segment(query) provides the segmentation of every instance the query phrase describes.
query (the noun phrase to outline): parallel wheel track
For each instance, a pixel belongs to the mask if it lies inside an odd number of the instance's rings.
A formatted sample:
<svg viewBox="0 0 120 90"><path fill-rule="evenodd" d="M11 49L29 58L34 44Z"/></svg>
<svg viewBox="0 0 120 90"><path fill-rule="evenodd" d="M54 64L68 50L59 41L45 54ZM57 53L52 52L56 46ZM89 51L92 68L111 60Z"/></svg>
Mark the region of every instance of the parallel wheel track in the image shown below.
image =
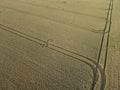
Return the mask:
<svg viewBox="0 0 120 90"><path fill-rule="evenodd" d="M87 57L76 53L66 49L58 46L51 43L50 42L47 48L51 49L58 52L70 57L76 59L74 60L78 60L85 63L92 68L94 74L95 72L95 68L96 62L93 60ZM26 34L18 31L7 26L0 24L0 27L1 29L14 34L21 37L36 43L40 45L41 46L46 45L46 41L42 40L39 39L32 36ZM101 74L101 75L105 76L101 66L99 65L98 69ZM76 55L85 59L86 60L83 60L79 58L74 56L75 55ZM97 76L96 78L98 78ZM54 47L56 48L53 48Z"/></svg>

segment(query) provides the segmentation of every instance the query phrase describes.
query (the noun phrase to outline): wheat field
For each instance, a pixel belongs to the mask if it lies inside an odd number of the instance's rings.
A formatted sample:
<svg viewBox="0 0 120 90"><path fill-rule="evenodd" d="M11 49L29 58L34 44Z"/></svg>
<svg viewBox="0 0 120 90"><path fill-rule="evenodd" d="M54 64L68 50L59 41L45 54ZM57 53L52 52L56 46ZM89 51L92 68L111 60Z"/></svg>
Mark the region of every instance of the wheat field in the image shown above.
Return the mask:
<svg viewBox="0 0 120 90"><path fill-rule="evenodd" d="M119 36L120 36L119 26L120 22L120 17L119 19L120 11L119 0L8 0L0 0L0 90L120 90L120 74L119 69L120 62L119 58L120 56L120 40Z"/></svg>

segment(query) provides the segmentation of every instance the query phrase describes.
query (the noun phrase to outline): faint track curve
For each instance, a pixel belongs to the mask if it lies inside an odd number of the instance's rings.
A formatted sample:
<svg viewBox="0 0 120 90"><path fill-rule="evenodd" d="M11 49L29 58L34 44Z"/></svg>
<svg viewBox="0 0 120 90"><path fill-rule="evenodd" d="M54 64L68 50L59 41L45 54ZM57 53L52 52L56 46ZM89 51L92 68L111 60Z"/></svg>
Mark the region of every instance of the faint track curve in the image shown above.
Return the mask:
<svg viewBox="0 0 120 90"><path fill-rule="evenodd" d="M77 29L89 31L94 33L103 34L101 33L105 30L94 30L93 28L89 27L89 29L85 27L80 27L79 25L70 23L71 22L68 23L61 21L51 19L45 16L43 16L39 14L32 13L27 11L25 11L18 9L13 8L1 5L0 6L0 7L4 8L18 12L22 13L33 16L40 18L41 18L45 19L49 21L54 21L52 22L57 23L69 26Z"/></svg>
<svg viewBox="0 0 120 90"><path fill-rule="evenodd" d="M31 5L37 7L41 7L39 6L51 9L59 10L64 11L66 12L75 14L80 15L89 16L94 18L105 19L104 17L101 17L93 15L82 13L69 10L56 8L54 7L47 6L45 5L39 4L35 3L37 4L34 3L34 4L30 2L22 1L21 0L19 1L14 0L14 1L25 4Z"/></svg>
<svg viewBox="0 0 120 90"><path fill-rule="evenodd" d="M87 57L76 53L71 51L55 45L54 44L50 44L48 48L61 53L68 56L80 61L84 62L85 63L90 65L90 67L95 68L95 66L93 66L89 63L92 63L94 65L98 64L93 60ZM46 41L42 40L39 39L34 37L21 32L19 32L19 31L4 25L0 24L0 28L6 31L14 34L21 37L31 41L40 44L38 45L42 45L46 43ZM105 80L104 77L105 79L105 74L102 68L103 67L99 65L98 68L99 71L101 75L102 76L101 81ZM64 51L61 52L60 50L56 49L50 47L50 45L54 47L56 47L64 50L65 51L66 51L72 54L73 55L71 55L67 53L62 52ZM74 54L81 57L85 59L87 59L88 62L84 61L86 60L82 60L79 58L74 56ZM93 72L94 73L95 73L94 69ZM96 80L95 78L95 82L96 84ZM97 78L99 77L94 77Z"/></svg>

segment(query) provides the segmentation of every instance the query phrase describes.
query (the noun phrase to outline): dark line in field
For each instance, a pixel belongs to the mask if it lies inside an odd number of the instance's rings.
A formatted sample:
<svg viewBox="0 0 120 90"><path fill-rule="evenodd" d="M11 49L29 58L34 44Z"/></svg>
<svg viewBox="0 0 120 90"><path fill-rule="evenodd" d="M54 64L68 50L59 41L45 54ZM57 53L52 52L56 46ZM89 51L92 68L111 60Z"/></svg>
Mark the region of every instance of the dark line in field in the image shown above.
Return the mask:
<svg viewBox="0 0 120 90"><path fill-rule="evenodd" d="M109 42L111 29L112 22L112 18L113 8L114 1L112 0L112 4L110 16L110 23L108 31L107 38L106 48L105 59L104 66L104 70L105 72L107 61L108 50L109 48L108 49L109 46Z"/></svg>
<svg viewBox="0 0 120 90"><path fill-rule="evenodd" d="M109 8L108 11L107 15L106 22L103 34L101 41L100 50L99 51L98 60L96 66L96 71L94 75L95 76L94 79L93 84L91 88L91 90L94 90L95 86L96 73L99 65L101 55L104 41L106 29L107 29L107 24L109 24L109 29L111 27L111 15L112 11L111 7L113 7L113 0L110 0ZM106 80L107 79L102 77L101 87L100 90L104 90L106 81ZM108 45L109 41L107 38L107 45L106 46L107 50L106 48L106 52L105 56L106 54L105 59L105 61L104 68L106 64L107 55L108 49ZM108 19L109 21L109 15L110 17L110 23L109 23ZM109 35L109 30L108 31L108 35ZM111 12L110 13L110 11L111 11ZM109 37L110 36L108 36L108 37ZM105 74L105 71L104 72Z"/></svg>
<svg viewBox="0 0 120 90"><path fill-rule="evenodd" d="M41 45L43 44L39 42L47 43L45 41L38 39L26 34L20 32L16 30L9 27L7 27L4 25L0 24L1 27L0 28L4 30L19 36L29 40L33 42L38 43L40 45ZM71 51L65 49L61 47L51 44L52 46L57 47L66 51L70 52L70 53L78 55L88 60L94 64L95 66L97 63L95 61L89 58L78 54ZM101 66L99 64L98 66L98 70L100 71L101 75L101 76L105 77L105 75L103 71ZM70 56L75 59L80 60L79 58L73 56L63 52L59 51L56 49L56 52L57 51L69 56ZM55 50L54 48L50 48L52 49ZM96 74L97 76L97 72L96 70ZM34 41L36 40L38 40L39 41ZM47 47L49 48L51 47ZM95 78L97 78L96 76ZM31 40L31 38L32 38L32 39ZM94 73L95 73L95 72L94 71ZM96 80L95 79L95 81L96 81ZM35 40L34 40L34 39L35 39Z"/></svg>
<svg viewBox="0 0 120 90"><path fill-rule="evenodd" d="M109 45L110 34L112 22L112 18L113 8L114 0L111 0L111 5L112 3L111 7L110 11L111 9L110 18L110 22L108 30L108 33L106 45L106 49L104 62L104 66L103 69L105 73L105 71L107 62L107 58ZM100 88L103 89L104 89L104 87ZM104 82L102 85L103 87Z"/></svg>
<svg viewBox="0 0 120 90"><path fill-rule="evenodd" d="M6 31L7 31L14 34L39 44L39 45L44 45L41 42L46 43L46 41L34 37L36 37L31 36L24 33L18 31L9 27L7 27L1 24L0 24L0 28ZM67 49L61 47L53 44L55 44L49 43L49 45L55 46L53 46L71 53L82 57L90 60L90 61L95 61L90 58L80 54L79 54L75 52L72 52L73 51L67 50ZM9 30L5 28L8 28L12 30ZM39 41L32 40L35 39ZM3 26L2 28L1 26ZM11 31L14 30L14 31ZM33 38L33 39L30 38ZM29 38L29 37L31 37ZM15 31L15 32L14 32ZM24 35L24 36L23 35ZM27 37L26 37L27 36ZM49 48L49 47L48 48Z"/></svg>
<svg viewBox="0 0 120 90"><path fill-rule="evenodd" d="M47 17L43 16L39 14L32 13L27 11L22 11L22 10L9 7L0 5L0 7L12 10L17 12L26 14L32 16L34 16L40 18L45 19L49 21L51 21L55 23L66 25L74 28L88 31L95 33L102 34L102 32L100 32L104 30L98 30L89 29L85 27L81 27L78 25L70 23L72 22L66 23L62 21L54 20ZM90 28L90 27L89 26L89 28Z"/></svg>
<svg viewBox="0 0 120 90"><path fill-rule="evenodd" d="M47 42L38 38L31 36L31 35L26 34L19 31L4 25L0 24L0 28L1 28L7 31L15 34L21 37L25 38L31 41L33 41L33 42L39 43L40 45L44 45L41 43L40 42L46 43ZM92 59L91 58L89 58L83 55L77 53L51 43L49 43L49 45L53 46L53 47L57 47L57 48L61 49L71 53L82 57L88 59L92 61ZM33 40L34 38L35 40ZM8 30L9 29L9 30ZM32 38L32 39L31 38ZM36 41L35 40L36 40Z"/></svg>
<svg viewBox="0 0 120 90"><path fill-rule="evenodd" d="M105 78L105 74L101 66L99 64L98 69L100 71L101 77L104 77L100 79L102 79L103 82ZM51 49L61 53L68 56L76 59L77 60L79 60L82 61L78 58L73 56L60 51L56 50L52 48L49 49ZM94 76L95 78L95 83L94 81L95 85L97 81L96 79L98 78L98 72L97 74L98 70L96 73L96 76ZM92 60L86 59L88 60L94 64L94 65L98 64L94 61L90 61ZM94 71L93 73L95 73ZM83 59L83 61L84 61L84 60ZM95 69L96 69L96 68L95 67Z"/></svg>

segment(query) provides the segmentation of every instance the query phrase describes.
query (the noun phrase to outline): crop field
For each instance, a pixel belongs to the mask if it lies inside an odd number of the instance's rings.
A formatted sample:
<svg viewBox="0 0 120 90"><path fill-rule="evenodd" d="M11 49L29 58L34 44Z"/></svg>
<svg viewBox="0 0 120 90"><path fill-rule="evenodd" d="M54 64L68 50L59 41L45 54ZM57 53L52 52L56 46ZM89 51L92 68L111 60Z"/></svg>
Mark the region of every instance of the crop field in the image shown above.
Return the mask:
<svg viewBox="0 0 120 90"><path fill-rule="evenodd" d="M113 9L114 5L113 0L0 0L0 90L105 90L106 80L105 69L106 69L108 49L111 27Z"/></svg>

